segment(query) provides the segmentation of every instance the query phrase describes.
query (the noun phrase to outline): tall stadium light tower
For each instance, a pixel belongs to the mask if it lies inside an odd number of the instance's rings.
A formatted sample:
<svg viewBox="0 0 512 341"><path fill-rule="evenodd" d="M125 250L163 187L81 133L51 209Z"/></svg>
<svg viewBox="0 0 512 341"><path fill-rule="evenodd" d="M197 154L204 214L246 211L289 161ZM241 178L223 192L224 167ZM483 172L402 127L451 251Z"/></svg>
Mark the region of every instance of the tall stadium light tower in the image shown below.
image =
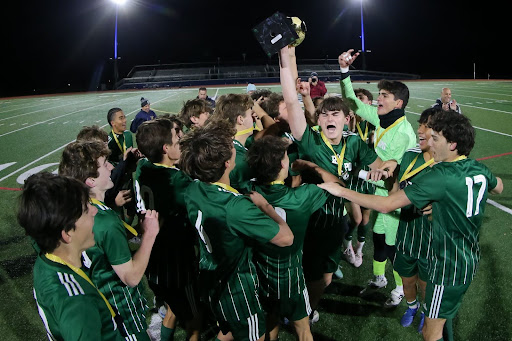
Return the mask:
<svg viewBox="0 0 512 341"><path fill-rule="evenodd" d="M119 7L124 5L127 1L128 0L111 0L115 5L116 9L115 21L115 25L114 46L114 82L113 87L115 90L117 86L118 76L118 68L117 64L118 58L118 43L117 39L118 35L118 13Z"/></svg>
<svg viewBox="0 0 512 341"><path fill-rule="evenodd" d="M361 53L363 58L362 59L362 69L365 70L366 70L366 51L365 46L364 29L363 10L363 0L359 0L360 2L360 12L361 32Z"/></svg>

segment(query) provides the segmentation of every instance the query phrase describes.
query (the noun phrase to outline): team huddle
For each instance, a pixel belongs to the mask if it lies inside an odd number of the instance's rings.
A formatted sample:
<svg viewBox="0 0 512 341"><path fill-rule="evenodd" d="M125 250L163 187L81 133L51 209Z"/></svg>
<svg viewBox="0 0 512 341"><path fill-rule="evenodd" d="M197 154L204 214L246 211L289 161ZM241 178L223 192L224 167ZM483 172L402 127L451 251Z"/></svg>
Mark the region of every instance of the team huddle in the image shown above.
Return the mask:
<svg viewBox="0 0 512 341"><path fill-rule="evenodd" d="M356 267L361 266L369 226L373 226L373 272L361 296L387 286L386 263L391 261L395 286L384 305L397 307L405 297L407 307L400 322L406 328L417 318L424 340L452 339L452 322L477 270L480 254L478 239L488 193L502 193L504 183L485 166L468 157L475 143L475 132L468 118L448 106L428 108L420 116L417 136L404 114L410 92L403 82L383 80L378 83L379 94L376 107L370 91L352 88L349 67L359 55L350 50L339 55L341 96L311 97L311 84L298 78L294 47L284 47L279 54L282 93L257 90L242 94L226 94L212 100L201 87L198 98L185 102L179 115L153 115L147 99L141 99L141 114L128 132L122 108L112 108L106 116L112 130L108 133L97 127L84 127L63 152L57 175L39 172L26 180L21 197L18 221L32 239L38 255L34 268L34 297L50 340L150 340L146 318L150 308L146 293L149 288L164 308L160 340L172 340L178 322L186 329L187 339L199 340L205 328L215 328L218 340L278 340L279 326L286 321L293 327L299 340L314 340L310 328L320 318L317 307L333 276L342 277L340 262L343 256Z"/></svg>

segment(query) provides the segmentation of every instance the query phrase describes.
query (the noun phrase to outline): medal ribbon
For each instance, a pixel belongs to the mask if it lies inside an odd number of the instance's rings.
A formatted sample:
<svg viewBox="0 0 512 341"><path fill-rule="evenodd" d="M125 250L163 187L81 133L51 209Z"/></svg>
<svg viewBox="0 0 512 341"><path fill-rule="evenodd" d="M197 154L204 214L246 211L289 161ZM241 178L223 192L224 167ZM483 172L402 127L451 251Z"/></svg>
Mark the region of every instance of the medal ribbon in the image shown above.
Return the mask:
<svg viewBox="0 0 512 341"><path fill-rule="evenodd" d="M239 192L237 190L230 186L226 184L218 182L214 182L211 184L221 187L226 190L234 193L239 194Z"/></svg>
<svg viewBox="0 0 512 341"><path fill-rule="evenodd" d="M245 129L237 132L235 135L236 136L244 135L255 130L254 126L249 128Z"/></svg>
<svg viewBox="0 0 512 341"><path fill-rule="evenodd" d="M159 163L154 163L154 165L166 168L177 169L175 166L170 166Z"/></svg>
<svg viewBox="0 0 512 341"><path fill-rule="evenodd" d="M126 150L126 146L124 138L123 140L123 145L122 147L117 137L116 133L112 130L112 134L114 139L122 153L124 154Z"/></svg>
<svg viewBox="0 0 512 341"><path fill-rule="evenodd" d="M457 158L449 162L454 162L462 160L467 158L467 156L463 155L462 155Z"/></svg>
<svg viewBox="0 0 512 341"><path fill-rule="evenodd" d="M364 142L366 142L368 135L368 123L366 124L364 136L363 134L359 123L360 122L356 123L356 127L358 131L359 135Z"/></svg>
<svg viewBox="0 0 512 341"><path fill-rule="evenodd" d="M401 178L399 182L401 182L410 178L429 166L434 163L434 159L433 158L429 160L425 163L416 169L414 171L410 172L418 158L418 157L423 154L418 154L414 159L409 165L404 173Z"/></svg>
<svg viewBox="0 0 512 341"><path fill-rule="evenodd" d="M91 286L95 288L100 295L104 301L111 314L112 318L113 317L117 316L112 307L106 298L101 291L100 292L83 270L72 265L67 263L58 256L54 255L55 254L46 253L45 256L51 261L64 265L68 267L78 275L88 282Z"/></svg>
<svg viewBox="0 0 512 341"><path fill-rule="evenodd" d="M397 125L401 122L405 120L405 118L407 117L403 116L398 119L391 125L386 128L380 135L378 134L380 130L381 127L379 125L379 128L377 130L377 136L378 136L376 140L375 146L378 146L379 143L382 138L385 134L387 132L391 129Z"/></svg>
<svg viewBox="0 0 512 341"><path fill-rule="evenodd" d="M136 236L138 236L138 232L131 226L124 221L122 219L121 221L126 229L131 233ZM107 206L107 205L100 201L94 198L90 198L90 202L97 205Z"/></svg>
<svg viewBox="0 0 512 341"><path fill-rule="evenodd" d="M278 184L283 185L285 184L285 182L280 180L275 180L277 181L273 181L268 184L270 185L274 185Z"/></svg>
<svg viewBox="0 0 512 341"><path fill-rule="evenodd" d="M332 151L336 159L338 166L338 176L342 176L342 168L344 156L346 148L346 143L344 143L342 150L339 157L338 156L336 152L334 150L331 144L323 132L321 132L321 137L324 142L328 148Z"/></svg>

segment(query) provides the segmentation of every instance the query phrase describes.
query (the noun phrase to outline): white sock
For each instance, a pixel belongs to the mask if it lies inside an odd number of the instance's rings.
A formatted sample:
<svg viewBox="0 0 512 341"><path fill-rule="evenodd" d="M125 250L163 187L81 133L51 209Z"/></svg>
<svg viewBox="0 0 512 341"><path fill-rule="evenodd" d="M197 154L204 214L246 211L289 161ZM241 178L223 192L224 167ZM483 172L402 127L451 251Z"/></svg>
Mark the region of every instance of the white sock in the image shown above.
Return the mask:
<svg viewBox="0 0 512 341"><path fill-rule="evenodd" d="M360 253L362 253L362 249L365 243L366 242L358 242L357 244L357 248L356 253L362 254Z"/></svg>

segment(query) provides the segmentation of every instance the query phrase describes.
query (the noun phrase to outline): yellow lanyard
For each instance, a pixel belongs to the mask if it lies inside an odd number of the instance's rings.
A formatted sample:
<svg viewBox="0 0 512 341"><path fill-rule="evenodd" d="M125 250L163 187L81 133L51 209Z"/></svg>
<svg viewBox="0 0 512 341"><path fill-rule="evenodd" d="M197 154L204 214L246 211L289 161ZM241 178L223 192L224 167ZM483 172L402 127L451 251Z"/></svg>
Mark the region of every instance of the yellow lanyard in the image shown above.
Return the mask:
<svg viewBox="0 0 512 341"><path fill-rule="evenodd" d="M357 122L356 127L358 131L359 135L364 142L366 142L368 135L368 123L366 124L364 136L363 134L359 123L358 124Z"/></svg>
<svg viewBox="0 0 512 341"><path fill-rule="evenodd" d="M342 169L344 156L346 148L346 143L344 143L342 150L339 157L338 156L336 152L334 150L331 144L323 132L321 132L321 135L322 139L326 145L333 153L336 159L338 166L338 176L342 176Z"/></svg>
<svg viewBox="0 0 512 341"><path fill-rule="evenodd" d="M104 301L111 314L112 318L113 317L117 316L112 307L106 298L101 291L99 291L87 275L79 268L67 263L58 256L54 255L55 254L46 253L45 256L50 260L57 263L67 266L78 275L88 282L88 283L96 289Z"/></svg>
<svg viewBox="0 0 512 341"><path fill-rule="evenodd" d="M126 150L126 148L125 139L123 139L123 145L122 147L117 137L116 133L112 130L112 133L113 137L122 153L124 154Z"/></svg>
<svg viewBox="0 0 512 341"><path fill-rule="evenodd" d="M274 185L278 184L283 185L285 184L285 182L280 180L275 180L277 181L270 182L269 185Z"/></svg>
<svg viewBox="0 0 512 341"><path fill-rule="evenodd" d="M226 184L218 182L214 182L211 184L221 187L226 190L234 193L239 194L239 192L237 190L230 186Z"/></svg>
<svg viewBox="0 0 512 341"><path fill-rule="evenodd" d="M249 127L251 128L248 128L244 130L239 131L234 135L237 136L244 135L248 133L253 132L255 128L253 127Z"/></svg>
<svg viewBox="0 0 512 341"><path fill-rule="evenodd" d="M154 163L154 165L166 168L177 169L175 166L170 166L159 163Z"/></svg>
<svg viewBox="0 0 512 341"><path fill-rule="evenodd" d="M126 229L131 233L136 236L138 236L138 234L136 230L131 226L121 219L120 219ZM100 201L94 198L90 198L90 202L94 204L107 207L107 205Z"/></svg>
<svg viewBox="0 0 512 341"><path fill-rule="evenodd" d="M460 156L455 159L449 162L454 162L462 160L467 158L467 156L463 155Z"/></svg>
<svg viewBox="0 0 512 341"><path fill-rule="evenodd" d="M399 182L401 182L410 178L429 166L434 163L434 159L433 158L429 160L425 163L416 169L414 171L410 172L418 158L418 157L423 154L418 154L410 164L402 176Z"/></svg>
<svg viewBox="0 0 512 341"><path fill-rule="evenodd" d="M379 125L379 128L377 130L377 136L378 136L376 140L375 146L378 146L379 143L382 138L385 134L387 132L401 122L405 120L405 118L407 117L403 116L402 117L398 119L391 125L384 130L380 135L378 134L380 130L381 127Z"/></svg>

